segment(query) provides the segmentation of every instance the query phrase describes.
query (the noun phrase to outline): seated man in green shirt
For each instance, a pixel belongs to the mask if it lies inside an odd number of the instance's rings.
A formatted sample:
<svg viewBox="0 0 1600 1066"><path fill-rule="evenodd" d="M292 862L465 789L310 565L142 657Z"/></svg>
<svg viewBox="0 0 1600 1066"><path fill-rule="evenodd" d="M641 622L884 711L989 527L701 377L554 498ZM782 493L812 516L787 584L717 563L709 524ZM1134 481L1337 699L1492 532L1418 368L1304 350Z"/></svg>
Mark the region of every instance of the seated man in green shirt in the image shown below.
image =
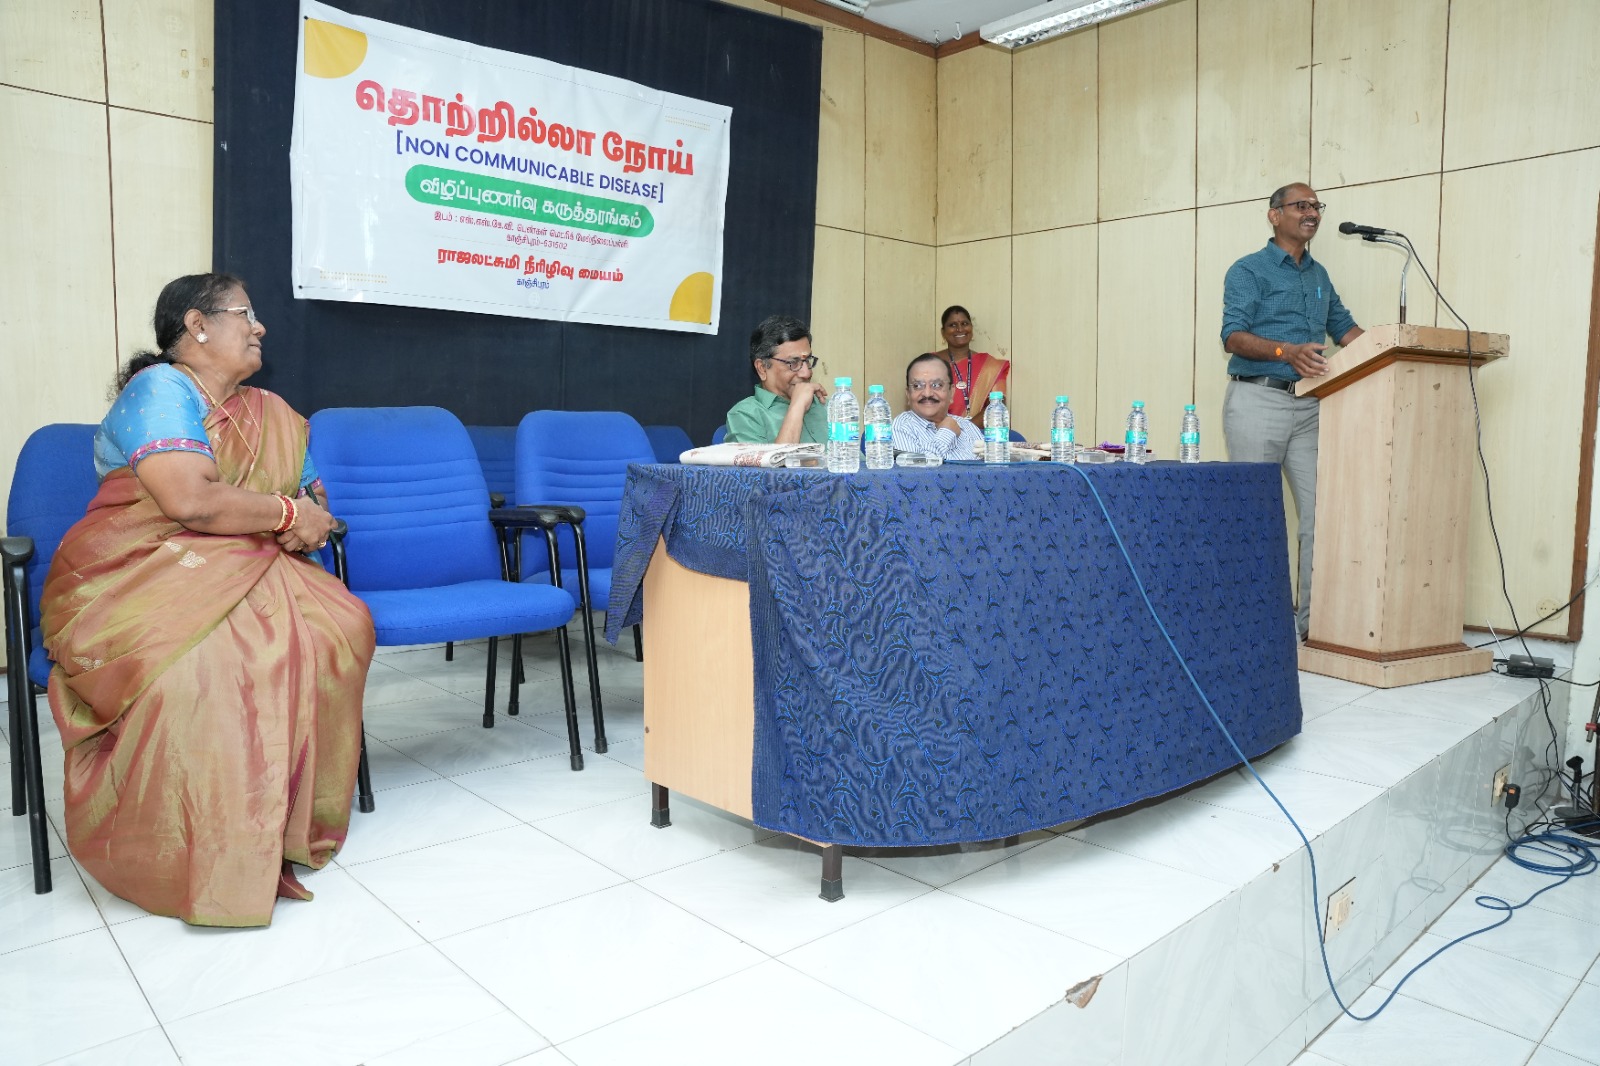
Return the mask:
<svg viewBox="0 0 1600 1066"><path fill-rule="evenodd" d="M811 336L806 325L793 317L776 314L763 320L750 337L750 356L759 381L752 395L738 402L728 411L726 441L744 443L825 443L827 438L826 391L810 379L817 360L811 351Z"/></svg>

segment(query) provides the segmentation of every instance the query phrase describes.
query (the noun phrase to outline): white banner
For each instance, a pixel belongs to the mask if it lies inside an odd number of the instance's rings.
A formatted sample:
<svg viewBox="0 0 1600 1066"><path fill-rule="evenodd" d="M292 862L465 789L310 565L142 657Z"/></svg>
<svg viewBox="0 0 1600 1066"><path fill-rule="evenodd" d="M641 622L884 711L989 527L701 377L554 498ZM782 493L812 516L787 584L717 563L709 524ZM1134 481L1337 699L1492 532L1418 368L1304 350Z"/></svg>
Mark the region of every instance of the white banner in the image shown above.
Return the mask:
<svg viewBox="0 0 1600 1066"><path fill-rule="evenodd" d="M731 108L658 91L619 79L346 14L314 0L302 0L292 146L293 276L296 298L358 301L716 334L719 315Z"/></svg>

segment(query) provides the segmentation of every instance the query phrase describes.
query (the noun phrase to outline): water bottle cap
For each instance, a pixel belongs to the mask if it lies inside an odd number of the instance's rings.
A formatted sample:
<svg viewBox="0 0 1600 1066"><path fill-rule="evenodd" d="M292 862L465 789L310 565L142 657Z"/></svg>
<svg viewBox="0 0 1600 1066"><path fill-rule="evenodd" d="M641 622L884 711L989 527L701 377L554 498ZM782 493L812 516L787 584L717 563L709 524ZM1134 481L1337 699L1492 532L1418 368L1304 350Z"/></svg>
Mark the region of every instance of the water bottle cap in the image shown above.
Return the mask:
<svg viewBox="0 0 1600 1066"><path fill-rule="evenodd" d="M1197 407L1193 404L1187 404L1184 408L1185 411L1194 411Z"/></svg>
<svg viewBox="0 0 1600 1066"><path fill-rule="evenodd" d="M989 400L999 400L1003 399L1003 391L993 391L989 393Z"/></svg>
<svg viewBox="0 0 1600 1066"><path fill-rule="evenodd" d="M1056 404L1065 404L1069 403L1069 396L1056 396Z"/></svg>
<svg viewBox="0 0 1600 1066"><path fill-rule="evenodd" d="M834 380L834 386L837 388L847 388L851 386L852 380L850 377L836 377Z"/></svg>
<svg viewBox="0 0 1600 1066"><path fill-rule="evenodd" d="M869 388L869 395L874 394L882 394L885 388L881 385L871 385Z"/></svg>
<svg viewBox="0 0 1600 1066"><path fill-rule="evenodd" d="M1143 401L1135 400L1132 404L1133 408L1138 409L1142 409L1144 405Z"/></svg>

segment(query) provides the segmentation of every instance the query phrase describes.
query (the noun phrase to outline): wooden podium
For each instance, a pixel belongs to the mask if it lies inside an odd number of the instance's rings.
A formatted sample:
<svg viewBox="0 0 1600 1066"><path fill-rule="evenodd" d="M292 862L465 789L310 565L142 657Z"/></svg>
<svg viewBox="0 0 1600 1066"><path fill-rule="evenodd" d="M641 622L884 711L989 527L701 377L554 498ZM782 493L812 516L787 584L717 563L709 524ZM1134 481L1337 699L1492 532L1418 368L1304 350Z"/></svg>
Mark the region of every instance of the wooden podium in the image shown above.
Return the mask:
<svg viewBox="0 0 1600 1066"><path fill-rule="evenodd" d="M1321 398L1317 501L1309 636L1299 652L1299 669L1385 689L1490 670L1492 651L1468 649L1460 640L1464 621L1467 531L1476 466L1474 419L1466 332L1404 323L1374 327L1332 358L1326 376L1299 381L1296 394ZM1508 336L1474 332L1470 337L1473 366L1508 355Z"/></svg>

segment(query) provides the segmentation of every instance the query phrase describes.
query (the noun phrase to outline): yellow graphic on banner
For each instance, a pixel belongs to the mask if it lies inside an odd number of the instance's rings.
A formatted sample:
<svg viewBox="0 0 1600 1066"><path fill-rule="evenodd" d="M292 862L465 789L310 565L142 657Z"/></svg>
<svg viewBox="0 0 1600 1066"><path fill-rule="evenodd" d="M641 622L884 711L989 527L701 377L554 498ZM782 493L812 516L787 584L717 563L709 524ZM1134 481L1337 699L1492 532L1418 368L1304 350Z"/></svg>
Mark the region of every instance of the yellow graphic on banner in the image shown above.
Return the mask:
<svg viewBox="0 0 1600 1066"><path fill-rule="evenodd" d="M670 301L669 320L709 324L711 319L714 278L710 272L697 272L686 277L677 287Z"/></svg>
<svg viewBox="0 0 1600 1066"><path fill-rule="evenodd" d="M315 77L332 79L344 77L356 71L367 56L368 41L364 33L328 22L307 18L305 22L304 44L304 65L306 74Z"/></svg>

